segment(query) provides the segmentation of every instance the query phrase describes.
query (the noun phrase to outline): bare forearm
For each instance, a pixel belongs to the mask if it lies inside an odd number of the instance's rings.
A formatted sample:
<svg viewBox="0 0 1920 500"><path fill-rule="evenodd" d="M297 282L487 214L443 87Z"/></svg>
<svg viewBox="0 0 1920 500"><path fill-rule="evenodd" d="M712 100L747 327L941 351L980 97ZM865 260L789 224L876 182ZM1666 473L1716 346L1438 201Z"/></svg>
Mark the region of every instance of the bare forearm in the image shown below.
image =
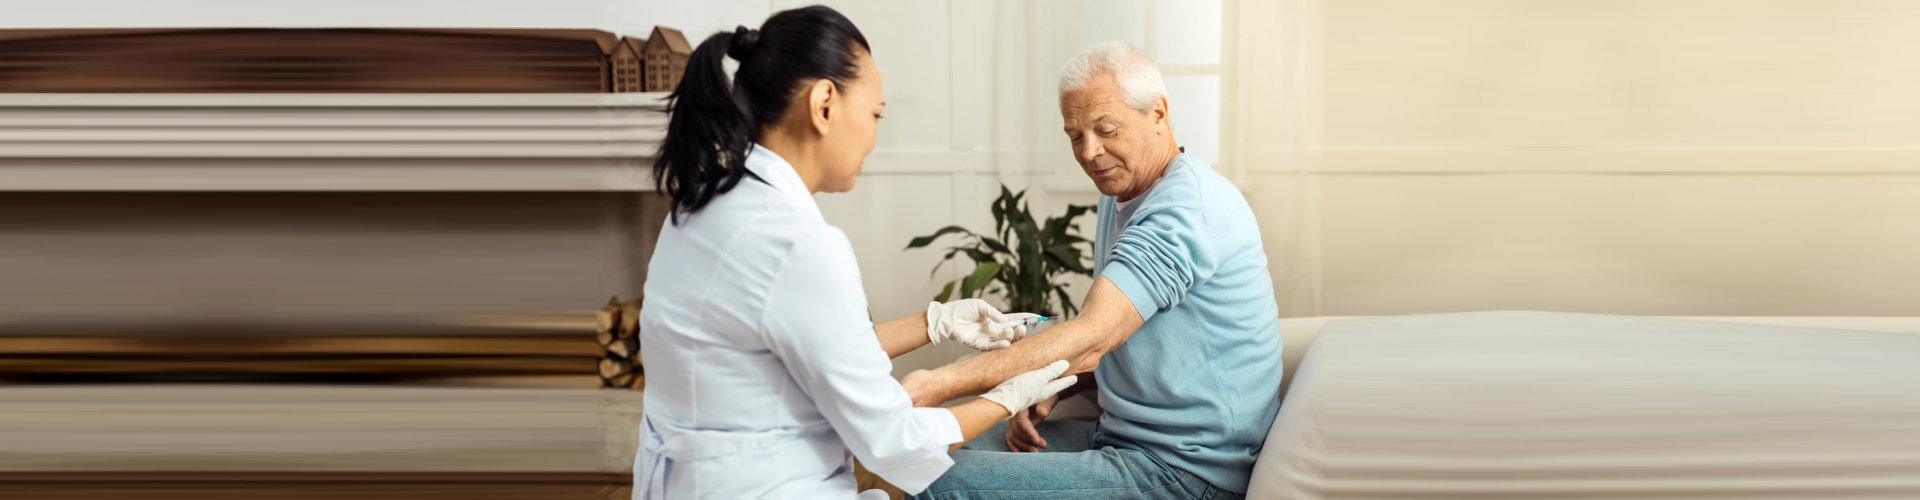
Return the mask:
<svg viewBox="0 0 1920 500"><path fill-rule="evenodd" d="M891 359L928 344L930 340L927 333L926 313L917 312L892 320L875 324L875 330L881 345Z"/></svg>
<svg viewBox="0 0 1920 500"><path fill-rule="evenodd" d="M990 428L1001 420L1010 416L1005 407L986 399L977 399L967 403L948 408L953 414L960 426L963 438L960 442L952 444L949 448L949 452L955 451Z"/></svg>
<svg viewBox="0 0 1920 500"><path fill-rule="evenodd" d="M935 405L951 398L983 392L1018 374L1040 368L1056 360L1067 360L1071 366L1067 373L1079 373L1091 371L1101 357L1114 345L1097 324L1080 318L1056 326L1041 334L1019 341L1006 348L985 353L935 370L940 385L933 394L938 401L916 401L916 404Z"/></svg>
<svg viewBox="0 0 1920 500"><path fill-rule="evenodd" d="M1095 280L1089 291L1082 314L1074 319L1055 326L1038 335L1015 342L1011 346L939 368L919 378L910 391L917 406L934 406L952 398L982 392L1018 374L1037 369L1058 360L1067 360L1070 364L1068 375L1093 371L1101 356L1124 343L1145 321L1121 290L1105 277Z"/></svg>

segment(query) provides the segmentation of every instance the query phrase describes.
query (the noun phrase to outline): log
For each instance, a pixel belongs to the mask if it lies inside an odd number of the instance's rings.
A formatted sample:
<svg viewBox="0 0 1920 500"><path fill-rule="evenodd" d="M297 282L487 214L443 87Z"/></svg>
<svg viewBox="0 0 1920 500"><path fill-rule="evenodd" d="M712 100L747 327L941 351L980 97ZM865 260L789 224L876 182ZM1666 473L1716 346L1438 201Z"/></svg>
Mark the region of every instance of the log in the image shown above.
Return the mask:
<svg viewBox="0 0 1920 500"><path fill-rule="evenodd" d="M621 305L617 296L612 296L609 300L608 304L596 311L596 340L601 349L604 353L606 349L618 337L616 329L620 326L620 319Z"/></svg>
<svg viewBox="0 0 1920 500"><path fill-rule="evenodd" d="M641 304L639 300L621 302L615 296L607 306L598 311L596 340L599 344L600 358L597 366L603 388L630 388L644 384L643 370L639 365L640 348L638 336Z"/></svg>
<svg viewBox="0 0 1920 500"><path fill-rule="evenodd" d="M607 352L612 355L627 360L637 365L639 350L638 339L634 337L626 337L615 341L607 346Z"/></svg>
<svg viewBox="0 0 1920 500"><path fill-rule="evenodd" d="M620 328L616 331L616 336L621 337L630 337L637 336L639 329L638 324L640 313L640 305L639 301L629 301L621 305L619 316L619 324Z"/></svg>
<svg viewBox="0 0 1920 500"><path fill-rule="evenodd" d="M598 367L600 376L604 379L610 379L625 374L631 373L634 369L631 365L621 360L610 358L604 358L600 360Z"/></svg>
<svg viewBox="0 0 1920 500"><path fill-rule="evenodd" d="M620 309L620 305L617 295L610 298L609 303L604 307L596 311L596 330L599 332L612 333L618 324Z"/></svg>

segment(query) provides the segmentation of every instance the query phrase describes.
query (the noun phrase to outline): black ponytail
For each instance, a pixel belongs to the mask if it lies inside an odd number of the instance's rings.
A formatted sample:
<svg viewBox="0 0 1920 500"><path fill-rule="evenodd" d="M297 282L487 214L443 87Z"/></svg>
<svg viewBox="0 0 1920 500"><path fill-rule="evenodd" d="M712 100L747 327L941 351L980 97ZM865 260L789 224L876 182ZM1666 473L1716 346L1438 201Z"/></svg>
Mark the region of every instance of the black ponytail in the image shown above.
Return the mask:
<svg viewBox="0 0 1920 500"><path fill-rule="evenodd" d="M777 122L785 112L792 94L813 81L824 78L842 86L856 75L858 51L870 51L863 34L843 15L825 6L813 6L779 12L767 20L758 31L740 27L731 33L721 32L708 37L691 53L681 80L667 100L670 116L665 137L655 158L653 172L658 189L671 197L673 223L697 212L719 195L732 190L746 174L745 155L762 127ZM740 63L730 83L723 60L730 56Z"/></svg>

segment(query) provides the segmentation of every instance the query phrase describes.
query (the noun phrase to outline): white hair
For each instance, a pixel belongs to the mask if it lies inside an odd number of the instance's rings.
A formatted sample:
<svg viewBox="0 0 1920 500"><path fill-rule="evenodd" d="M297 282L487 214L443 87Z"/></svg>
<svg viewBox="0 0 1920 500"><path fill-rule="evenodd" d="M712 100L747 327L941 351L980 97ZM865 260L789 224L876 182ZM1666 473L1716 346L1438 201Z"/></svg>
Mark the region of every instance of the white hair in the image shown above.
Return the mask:
<svg viewBox="0 0 1920 500"><path fill-rule="evenodd" d="M1142 50L1121 41L1107 41L1090 46L1076 55L1067 63L1059 82L1059 91L1061 95L1084 89L1097 77L1112 74L1124 94L1125 103L1131 108L1143 112L1153 109L1167 92L1159 69Z"/></svg>

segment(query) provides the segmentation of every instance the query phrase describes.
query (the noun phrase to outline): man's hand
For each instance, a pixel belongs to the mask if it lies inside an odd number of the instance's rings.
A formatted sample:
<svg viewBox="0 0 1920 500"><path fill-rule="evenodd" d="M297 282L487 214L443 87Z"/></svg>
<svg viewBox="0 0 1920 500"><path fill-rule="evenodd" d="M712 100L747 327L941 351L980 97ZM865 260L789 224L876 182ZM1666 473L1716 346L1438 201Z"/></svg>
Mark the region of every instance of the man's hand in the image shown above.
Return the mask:
<svg viewBox="0 0 1920 500"><path fill-rule="evenodd" d="M998 327L994 325L1038 316L1028 313L1004 314L982 299L964 299L946 303L930 302L926 314L928 338L933 345L949 339L956 340L977 350L990 351L1006 347L1013 341L1026 336L1029 330L1026 326Z"/></svg>
<svg viewBox="0 0 1920 500"><path fill-rule="evenodd" d="M1037 430L1037 424L1048 416L1059 400L1058 394L1035 404L1024 411L1013 414L1009 421L1008 430L1005 437L1008 448L1015 452L1036 452L1046 447L1047 443L1040 435Z"/></svg>

